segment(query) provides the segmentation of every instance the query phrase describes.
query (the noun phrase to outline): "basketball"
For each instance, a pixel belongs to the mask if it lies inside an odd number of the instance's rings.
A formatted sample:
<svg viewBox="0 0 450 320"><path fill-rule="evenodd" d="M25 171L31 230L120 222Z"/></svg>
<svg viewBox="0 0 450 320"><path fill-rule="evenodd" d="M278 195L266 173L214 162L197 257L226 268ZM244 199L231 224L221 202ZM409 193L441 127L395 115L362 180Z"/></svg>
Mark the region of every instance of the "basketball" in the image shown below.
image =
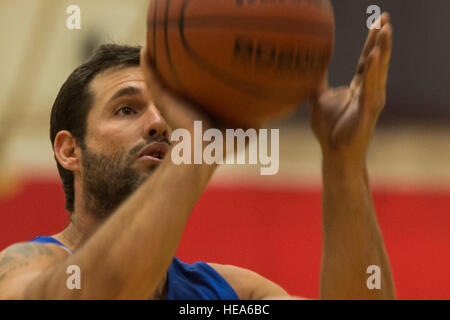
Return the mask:
<svg viewBox="0 0 450 320"><path fill-rule="evenodd" d="M210 114L236 124L248 127L259 126L288 115L303 103L318 85L326 73L332 55L334 43L334 13L329 0L152 0L149 7L147 21L147 47L155 70L162 81L171 90L197 104Z"/></svg>

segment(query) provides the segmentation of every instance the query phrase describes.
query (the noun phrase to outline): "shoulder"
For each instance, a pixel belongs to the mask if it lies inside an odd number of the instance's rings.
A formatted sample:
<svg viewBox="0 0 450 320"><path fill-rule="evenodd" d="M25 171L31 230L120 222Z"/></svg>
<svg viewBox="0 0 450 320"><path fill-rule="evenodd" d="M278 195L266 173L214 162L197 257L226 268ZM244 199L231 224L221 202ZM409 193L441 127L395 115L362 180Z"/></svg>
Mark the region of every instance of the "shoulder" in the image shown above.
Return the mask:
<svg viewBox="0 0 450 320"><path fill-rule="evenodd" d="M15 294L8 294L6 289L19 286L31 277L31 275L35 275L44 270L49 266L67 257L70 254L60 247L54 244L46 244L27 242L12 244L11 246L0 252L0 292L4 293L0 297L3 298L3 295L9 296L15 296Z"/></svg>
<svg viewBox="0 0 450 320"><path fill-rule="evenodd" d="M270 280L255 272L248 269L243 268L231 265L225 265L214 263L207 263L216 271L229 283L241 300L256 300L269 299L273 297L284 297L289 298L289 294L280 286Z"/></svg>
<svg viewBox="0 0 450 320"><path fill-rule="evenodd" d="M61 247L55 244L49 243L21 242L12 245L3 250L0 254L0 268L5 266L12 262L17 261L27 261L35 259L38 260L54 260L59 258L64 257L69 255L69 253Z"/></svg>

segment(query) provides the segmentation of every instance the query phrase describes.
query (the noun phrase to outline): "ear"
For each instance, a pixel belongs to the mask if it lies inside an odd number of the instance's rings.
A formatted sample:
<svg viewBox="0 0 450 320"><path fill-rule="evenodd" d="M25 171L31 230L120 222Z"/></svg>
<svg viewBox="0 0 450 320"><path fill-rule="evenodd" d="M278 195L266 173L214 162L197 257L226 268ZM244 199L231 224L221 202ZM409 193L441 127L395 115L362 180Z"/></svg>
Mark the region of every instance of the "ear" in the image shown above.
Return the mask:
<svg viewBox="0 0 450 320"><path fill-rule="evenodd" d="M71 171L75 171L79 170L80 156L79 152L79 148L77 148L76 140L69 131L63 130L58 132L55 138L54 145L54 152L58 162L64 168Z"/></svg>

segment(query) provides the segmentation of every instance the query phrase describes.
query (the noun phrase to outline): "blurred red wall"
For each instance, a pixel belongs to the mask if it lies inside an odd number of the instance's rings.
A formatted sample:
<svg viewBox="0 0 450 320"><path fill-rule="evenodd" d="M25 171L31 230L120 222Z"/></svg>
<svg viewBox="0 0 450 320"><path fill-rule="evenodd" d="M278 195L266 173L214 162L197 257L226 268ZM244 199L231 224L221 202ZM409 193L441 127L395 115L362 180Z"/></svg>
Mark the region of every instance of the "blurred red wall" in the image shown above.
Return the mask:
<svg viewBox="0 0 450 320"><path fill-rule="evenodd" d="M237 265L251 269L282 285L289 293L310 298L318 298L321 248L321 207L320 190L300 189L260 189L216 186L207 190L196 207L188 224L176 256L187 262L203 261ZM374 199L381 229L383 233L393 272L398 299L450 299L450 231L450 191L437 194L422 192L407 193L382 190L374 190ZM20 190L15 196L0 201L0 250L15 242L28 240L38 235L48 235L59 232L68 223L68 216L64 209L64 196L59 180L30 179L22 182Z"/></svg>

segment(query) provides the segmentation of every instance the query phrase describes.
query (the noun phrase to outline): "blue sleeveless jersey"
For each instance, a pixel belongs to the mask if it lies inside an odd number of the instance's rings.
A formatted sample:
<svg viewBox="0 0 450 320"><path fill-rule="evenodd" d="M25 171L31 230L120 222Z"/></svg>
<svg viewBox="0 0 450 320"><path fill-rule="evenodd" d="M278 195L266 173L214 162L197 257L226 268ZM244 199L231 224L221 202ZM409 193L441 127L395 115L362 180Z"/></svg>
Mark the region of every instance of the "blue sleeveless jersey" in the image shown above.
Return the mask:
<svg viewBox="0 0 450 320"><path fill-rule="evenodd" d="M193 264L188 264L183 262L175 256L167 272L167 291L166 300L240 300L234 290L222 276L205 262L197 262ZM45 236L41 236L29 241L40 243L52 243L60 246L71 253L70 249L54 238Z"/></svg>

